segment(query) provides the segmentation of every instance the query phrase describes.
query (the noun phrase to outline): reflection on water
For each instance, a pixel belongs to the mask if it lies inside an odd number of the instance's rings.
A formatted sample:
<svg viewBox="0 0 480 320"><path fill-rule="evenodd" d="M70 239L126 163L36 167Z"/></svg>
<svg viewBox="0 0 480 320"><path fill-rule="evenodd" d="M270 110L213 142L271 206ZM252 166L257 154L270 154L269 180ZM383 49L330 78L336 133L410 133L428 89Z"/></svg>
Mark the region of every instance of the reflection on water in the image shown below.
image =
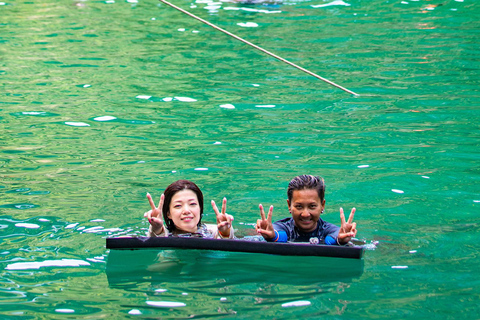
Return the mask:
<svg viewBox="0 0 480 320"><path fill-rule="evenodd" d="M110 286L119 286L131 283L148 281L153 284L209 281L213 283L221 281L230 285L263 282L273 284L282 284L295 283L301 285L309 285L326 282L350 281L354 278L360 277L363 271L363 259L353 259L279 256L264 254L258 254L189 250L147 250L111 250L108 255L106 270Z"/></svg>
<svg viewBox="0 0 480 320"><path fill-rule="evenodd" d="M257 254L187 250L111 250L108 256L106 271L109 286L113 289L121 289L127 292L137 292L140 288L145 294L145 300L136 305L131 306L134 313L147 315L149 311L146 305L158 308L181 308L178 312L185 315L189 314L201 316L214 316L208 310L217 310L216 315L231 315L246 309L256 310L267 316L274 316L275 310L266 311L266 307L284 308L315 307L316 297L329 293L343 292L348 289L352 280L360 277L363 272L363 260L311 257L291 257ZM195 301L201 299L201 303Z"/></svg>

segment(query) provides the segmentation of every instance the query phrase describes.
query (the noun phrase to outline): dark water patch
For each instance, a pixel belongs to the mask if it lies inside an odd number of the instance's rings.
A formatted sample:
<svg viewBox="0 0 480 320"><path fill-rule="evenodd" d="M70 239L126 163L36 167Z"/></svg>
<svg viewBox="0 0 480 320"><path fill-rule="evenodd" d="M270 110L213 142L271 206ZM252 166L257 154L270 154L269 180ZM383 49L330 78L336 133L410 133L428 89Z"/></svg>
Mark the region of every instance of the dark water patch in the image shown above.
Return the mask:
<svg viewBox="0 0 480 320"><path fill-rule="evenodd" d="M32 132L23 132L16 134L19 136L26 137L30 137L34 136L34 133Z"/></svg>
<svg viewBox="0 0 480 320"><path fill-rule="evenodd" d="M17 135L21 137L25 137L29 138L34 136L35 135L34 132L28 131L30 132L20 132L15 135ZM29 128L33 128L36 126L32 125L34 126L30 126Z"/></svg>
<svg viewBox="0 0 480 320"><path fill-rule="evenodd" d="M59 156L57 155L33 155L34 158L48 159L52 158L56 158Z"/></svg>
<svg viewBox="0 0 480 320"><path fill-rule="evenodd" d="M39 207L38 205L27 203L19 203L17 204L10 204L0 205L0 208L6 208L13 209L24 210L31 209Z"/></svg>
<svg viewBox="0 0 480 320"><path fill-rule="evenodd" d="M145 161L139 160L138 161L134 161L122 162L118 163L121 165L128 165L143 164L145 163Z"/></svg>
<svg viewBox="0 0 480 320"><path fill-rule="evenodd" d="M45 61L42 63L49 64L63 64L63 62L57 61Z"/></svg>
<svg viewBox="0 0 480 320"><path fill-rule="evenodd" d="M155 124L155 122L154 121L142 120L133 120L121 119L117 119L117 122L130 124L139 125L146 125Z"/></svg>
<svg viewBox="0 0 480 320"><path fill-rule="evenodd" d="M20 193L27 192L31 190L30 188L17 188L19 189L10 190L5 193Z"/></svg>
<svg viewBox="0 0 480 320"><path fill-rule="evenodd" d="M131 139L144 140L148 140L150 139L142 136L130 136L120 135L117 137L121 137Z"/></svg>
<svg viewBox="0 0 480 320"><path fill-rule="evenodd" d="M20 170L27 171L34 171L39 169L43 167L38 166L36 167L25 167Z"/></svg>
<svg viewBox="0 0 480 320"><path fill-rule="evenodd" d="M96 68L100 67L98 65L82 64L71 64L67 65L62 65L59 67L64 68Z"/></svg>

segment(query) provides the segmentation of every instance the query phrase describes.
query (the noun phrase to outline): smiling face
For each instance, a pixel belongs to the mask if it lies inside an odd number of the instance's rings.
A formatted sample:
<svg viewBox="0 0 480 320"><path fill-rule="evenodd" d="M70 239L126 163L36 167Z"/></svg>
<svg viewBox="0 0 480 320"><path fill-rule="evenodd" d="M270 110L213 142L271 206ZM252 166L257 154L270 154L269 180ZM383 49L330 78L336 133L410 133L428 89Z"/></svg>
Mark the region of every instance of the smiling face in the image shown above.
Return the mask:
<svg viewBox="0 0 480 320"><path fill-rule="evenodd" d="M288 205L296 226L300 230L304 232L310 232L315 230L317 226L317 223L324 208L325 204L325 200L321 201L317 190L313 189L305 189L301 190L293 190L291 201L287 200Z"/></svg>
<svg viewBox="0 0 480 320"><path fill-rule="evenodd" d="M171 200L168 214L168 218L172 220L177 230L186 232L195 233L197 230L197 226L200 220L201 215L201 211L198 199L196 193L189 189L184 189L174 194Z"/></svg>

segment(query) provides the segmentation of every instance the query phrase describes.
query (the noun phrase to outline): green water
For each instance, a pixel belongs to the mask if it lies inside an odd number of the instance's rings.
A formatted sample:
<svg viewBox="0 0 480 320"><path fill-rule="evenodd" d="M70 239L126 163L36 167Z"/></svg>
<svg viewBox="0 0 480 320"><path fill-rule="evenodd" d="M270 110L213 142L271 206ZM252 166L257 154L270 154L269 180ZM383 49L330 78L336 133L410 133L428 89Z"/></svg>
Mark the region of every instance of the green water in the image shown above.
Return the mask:
<svg viewBox="0 0 480 320"><path fill-rule="evenodd" d="M321 7L334 1L310 1L245 4L234 2L174 2L197 15L361 95L357 98L257 51L154 0L134 2L36 0L0 2L0 317L35 319L163 318L314 319L456 319L479 318L480 256L478 252L480 192L479 152L480 60L480 5L475 0L417 1L351 0ZM228 212L234 216L238 236L252 235L259 204L274 205L274 217L286 217L286 186L293 176L306 173L324 176L327 186L325 220L339 224L339 208L357 208L358 238L371 245L360 262L333 258L289 258L250 254L183 251L159 263L156 252L109 252L105 247L106 236L144 235L148 226L142 215L149 207L144 195L149 192L157 198L168 184L183 177L194 181L201 187L207 200L228 197ZM215 216L207 206L205 221L213 223Z"/></svg>

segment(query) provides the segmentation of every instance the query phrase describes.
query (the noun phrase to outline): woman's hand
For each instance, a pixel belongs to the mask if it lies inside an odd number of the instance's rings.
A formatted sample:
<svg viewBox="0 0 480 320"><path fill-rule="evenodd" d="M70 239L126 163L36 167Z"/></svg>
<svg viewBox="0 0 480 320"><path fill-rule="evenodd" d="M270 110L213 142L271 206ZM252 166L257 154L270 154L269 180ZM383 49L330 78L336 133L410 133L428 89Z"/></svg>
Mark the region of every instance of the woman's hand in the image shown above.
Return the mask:
<svg viewBox="0 0 480 320"><path fill-rule="evenodd" d="M351 237L355 237L357 232L356 227L356 223L352 222L354 217L354 214L356 210L355 208L352 209L347 222L345 220L345 216L343 210L343 208L340 208L341 227L340 228L338 236L338 243L341 244L346 244L353 238Z"/></svg>
<svg viewBox="0 0 480 320"><path fill-rule="evenodd" d="M257 233L261 235L266 239L274 239L275 237L275 231L272 222L272 218L273 206L270 206L269 211L267 217L265 217L265 213L262 204L259 205L259 206L261 218L257 220L256 229Z"/></svg>
<svg viewBox="0 0 480 320"><path fill-rule="evenodd" d="M144 212L144 217L146 217L151 225L153 233L157 235L162 233L164 230L164 225L162 217L162 210L164 199L164 194L161 195L160 200L158 207L156 207L150 194L148 192L147 194L147 198L151 207L151 210L145 213Z"/></svg>
<svg viewBox="0 0 480 320"><path fill-rule="evenodd" d="M221 237L228 238L230 237L230 233L232 225L232 221L234 220L233 216L226 214L226 209L227 199L223 197L221 213L218 209L213 199L211 202L212 207L216 215L217 223L217 229Z"/></svg>

